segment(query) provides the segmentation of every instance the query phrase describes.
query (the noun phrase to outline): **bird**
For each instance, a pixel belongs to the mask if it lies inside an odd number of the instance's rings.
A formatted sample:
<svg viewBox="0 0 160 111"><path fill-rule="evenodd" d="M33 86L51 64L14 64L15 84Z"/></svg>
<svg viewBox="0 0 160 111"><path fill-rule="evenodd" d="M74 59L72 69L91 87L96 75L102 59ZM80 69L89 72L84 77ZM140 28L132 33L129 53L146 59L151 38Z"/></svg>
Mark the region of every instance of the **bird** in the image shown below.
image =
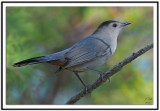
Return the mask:
<svg viewBox="0 0 160 111"><path fill-rule="evenodd" d="M103 75L105 74L104 73L100 71L94 69L95 67L100 66L106 63L108 60L114 53L117 47L117 39L119 34L124 27L132 23L130 22L122 22L114 20L109 20L101 23L95 31L90 35L89 36L82 39L70 47L66 49L56 53L51 54L44 56L36 57L21 61L13 64L14 67L20 67L22 66L35 64L42 63L48 63L58 67L57 73L58 72L64 70L68 70L74 73L78 78L85 88L86 93L87 93L89 85L84 82L79 75L80 72L88 71L92 71L97 73L99 74L103 82L104 80Z"/></svg>

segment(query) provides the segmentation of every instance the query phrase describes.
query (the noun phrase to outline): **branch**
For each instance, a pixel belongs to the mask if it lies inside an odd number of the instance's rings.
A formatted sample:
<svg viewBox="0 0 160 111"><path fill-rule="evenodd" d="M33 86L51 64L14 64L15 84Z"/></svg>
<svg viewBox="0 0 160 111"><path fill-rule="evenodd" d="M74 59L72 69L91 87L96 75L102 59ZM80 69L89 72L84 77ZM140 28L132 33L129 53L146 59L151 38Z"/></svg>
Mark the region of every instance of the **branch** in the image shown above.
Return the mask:
<svg viewBox="0 0 160 111"><path fill-rule="evenodd" d="M153 48L153 43L152 43L148 45L138 51L134 53L130 56L126 58L113 67L109 70L105 72L104 77L105 80L109 79L109 78L115 74L116 72L120 71L123 67L124 66L131 62L132 61L146 52L152 48ZM69 100L68 101L66 104L73 104L79 100L86 95L86 92L84 88L83 90L82 90L77 94L74 96ZM88 92L91 92L102 84L104 82L100 79L102 78L99 78L95 81L97 82L95 82L88 87Z"/></svg>

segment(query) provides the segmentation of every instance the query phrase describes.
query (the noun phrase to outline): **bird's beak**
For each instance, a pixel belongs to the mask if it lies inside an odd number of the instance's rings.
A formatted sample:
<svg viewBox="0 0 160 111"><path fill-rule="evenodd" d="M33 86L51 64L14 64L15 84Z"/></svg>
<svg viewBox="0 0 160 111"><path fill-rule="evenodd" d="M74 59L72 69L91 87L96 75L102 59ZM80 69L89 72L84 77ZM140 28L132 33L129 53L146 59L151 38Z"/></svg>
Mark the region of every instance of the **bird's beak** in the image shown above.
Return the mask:
<svg viewBox="0 0 160 111"><path fill-rule="evenodd" d="M122 26L125 26L131 24L133 22L124 22L123 21Z"/></svg>

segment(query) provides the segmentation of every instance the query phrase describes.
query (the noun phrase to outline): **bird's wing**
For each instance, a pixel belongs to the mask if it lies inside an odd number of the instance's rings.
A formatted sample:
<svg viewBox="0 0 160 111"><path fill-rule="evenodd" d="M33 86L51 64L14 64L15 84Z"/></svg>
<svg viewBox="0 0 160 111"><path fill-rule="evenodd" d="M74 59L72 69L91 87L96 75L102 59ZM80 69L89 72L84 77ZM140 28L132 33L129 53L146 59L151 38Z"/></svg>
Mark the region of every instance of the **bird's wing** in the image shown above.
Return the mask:
<svg viewBox="0 0 160 111"><path fill-rule="evenodd" d="M92 60L97 57L109 54L112 54L111 50L109 45L101 39L97 38L90 37L83 39L77 43L66 53L65 53L64 57L69 60L65 66L63 67L67 68L78 65L88 62Z"/></svg>

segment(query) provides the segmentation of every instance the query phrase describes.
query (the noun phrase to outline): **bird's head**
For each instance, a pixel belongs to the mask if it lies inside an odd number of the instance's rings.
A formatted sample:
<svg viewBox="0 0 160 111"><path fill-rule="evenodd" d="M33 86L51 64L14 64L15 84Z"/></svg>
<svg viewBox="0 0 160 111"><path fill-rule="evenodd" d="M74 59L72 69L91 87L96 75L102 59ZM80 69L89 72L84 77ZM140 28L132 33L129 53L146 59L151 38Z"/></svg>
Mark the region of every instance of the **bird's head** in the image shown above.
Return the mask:
<svg viewBox="0 0 160 111"><path fill-rule="evenodd" d="M108 35L108 34L113 35L119 36L118 35L123 28L128 25L132 23L130 22L121 22L113 20L108 20L110 21L106 21L100 24L96 31L93 33L99 33L99 34L103 33L104 35L104 33Z"/></svg>

